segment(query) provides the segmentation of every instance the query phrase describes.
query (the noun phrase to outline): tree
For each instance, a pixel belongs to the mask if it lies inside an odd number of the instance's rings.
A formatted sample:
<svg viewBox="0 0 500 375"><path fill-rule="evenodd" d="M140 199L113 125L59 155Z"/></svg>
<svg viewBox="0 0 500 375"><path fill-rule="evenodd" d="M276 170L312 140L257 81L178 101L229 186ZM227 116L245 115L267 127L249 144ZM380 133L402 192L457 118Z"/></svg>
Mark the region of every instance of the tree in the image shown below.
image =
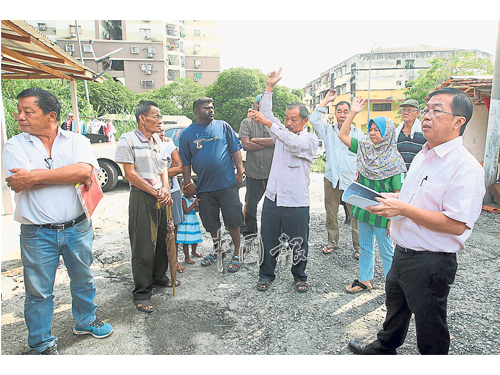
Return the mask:
<svg viewBox="0 0 500 375"><path fill-rule="evenodd" d="M214 99L215 117L229 123L237 133L242 120L247 117L248 109L251 108L256 96L264 92L266 85L266 75L257 69L237 68L231 68L220 73L216 81L211 85L207 89L206 95ZM292 94L292 90L286 87L276 85L273 94L273 111L275 115L283 121L285 113L286 106L292 103L301 101L300 95ZM302 93L299 89L294 93Z"/></svg>
<svg viewBox="0 0 500 375"><path fill-rule="evenodd" d="M39 80L2 80L2 92L3 96L6 121L6 125L7 139L19 133L17 124L12 115L17 112L17 95L26 88L37 87L48 91L54 94L59 100L62 106L60 114L61 116L61 123L63 122L67 113L73 112L71 100L71 93L70 84L67 80L51 79L43 79ZM80 117L92 117L97 115L92 107L86 100L84 94L77 92L77 101Z"/></svg>
<svg viewBox="0 0 500 375"><path fill-rule="evenodd" d="M493 74L493 64L491 60L487 58L478 58L475 53L466 51L461 51L454 55L447 57L440 57L436 58L431 61L431 67L425 70L419 70L419 78L407 82L407 86L409 90L405 92L406 99L412 98L417 100L422 104L426 96L435 89L452 76L463 75L489 75Z"/></svg>

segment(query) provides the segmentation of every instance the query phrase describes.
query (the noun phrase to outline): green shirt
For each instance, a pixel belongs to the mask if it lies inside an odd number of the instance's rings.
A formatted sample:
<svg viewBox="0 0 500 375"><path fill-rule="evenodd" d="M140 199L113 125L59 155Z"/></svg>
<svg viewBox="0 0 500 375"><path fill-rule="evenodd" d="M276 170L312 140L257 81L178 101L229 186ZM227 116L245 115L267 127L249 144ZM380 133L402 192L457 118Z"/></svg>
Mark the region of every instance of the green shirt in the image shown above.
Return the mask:
<svg viewBox="0 0 500 375"><path fill-rule="evenodd" d="M371 180L358 173L358 183L380 193L389 193L401 189L403 182L403 173L380 180ZM365 210L355 206L353 206L353 211L352 213L354 218L380 228L387 228L388 219L384 217L373 214ZM358 139L352 137L350 151L356 153L358 152Z"/></svg>

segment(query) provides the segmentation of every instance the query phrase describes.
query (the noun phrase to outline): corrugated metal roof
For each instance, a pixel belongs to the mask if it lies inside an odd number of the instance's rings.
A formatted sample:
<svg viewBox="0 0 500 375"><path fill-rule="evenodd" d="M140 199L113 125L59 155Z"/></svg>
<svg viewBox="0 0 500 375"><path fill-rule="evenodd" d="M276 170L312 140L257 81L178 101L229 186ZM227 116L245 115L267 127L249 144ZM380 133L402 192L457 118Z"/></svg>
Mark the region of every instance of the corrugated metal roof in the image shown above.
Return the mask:
<svg viewBox="0 0 500 375"><path fill-rule="evenodd" d="M94 80L102 82L102 78L96 78L98 74L88 67L68 54L58 46L54 44L45 36L37 31L30 25L23 21L1 20L1 79L52 79L57 78L69 80L81 79L82 80Z"/></svg>
<svg viewBox="0 0 500 375"><path fill-rule="evenodd" d="M459 89L468 94L471 98L475 104L483 103L484 99L491 97L491 92L492 86L493 76L451 76L450 78L441 84L438 88L451 87Z"/></svg>

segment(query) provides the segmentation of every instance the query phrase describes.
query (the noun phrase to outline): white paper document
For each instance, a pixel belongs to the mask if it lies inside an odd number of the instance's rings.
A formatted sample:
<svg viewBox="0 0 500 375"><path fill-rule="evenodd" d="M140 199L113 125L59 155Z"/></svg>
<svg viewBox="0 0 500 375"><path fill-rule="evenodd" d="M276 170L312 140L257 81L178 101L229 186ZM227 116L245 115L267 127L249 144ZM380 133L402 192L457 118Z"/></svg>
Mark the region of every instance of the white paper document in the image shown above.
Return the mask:
<svg viewBox="0 0 500 375"><path fill-rule="evenodd" d="M381 194L371 189L356 182L352 182L344 192L341 199L345 202L363 209L366 209L366 207L375 206L381 204L374 199L377 197L382 198ZM394 221L404 218L402 216L397 216L389 218Z"/></svg>

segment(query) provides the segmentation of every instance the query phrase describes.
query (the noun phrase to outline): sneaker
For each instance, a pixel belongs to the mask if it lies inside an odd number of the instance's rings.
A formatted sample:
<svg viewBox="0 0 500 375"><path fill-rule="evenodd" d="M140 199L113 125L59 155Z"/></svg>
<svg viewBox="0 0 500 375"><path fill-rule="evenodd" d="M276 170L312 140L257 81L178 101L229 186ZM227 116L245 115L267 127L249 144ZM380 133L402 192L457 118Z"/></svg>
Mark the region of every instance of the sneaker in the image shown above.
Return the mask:
<svg viewBox="0 0 500 375"><path fill-rule="evenodd" d="M52 346L47 347L44 351L40 352L38 352L38 355L59 355L59 353L57 349L57 345L55 344Z"/></svg>
<svg viewBox="0 0 500 375"><path fill-rule="evenodd" d="M113 327L108 323L104 322L97 318L92 322L92 323L85 327L81 328L75 324L73 331L74 334L79 335L84 335L89 334L96 338L104 338L109 336L113 331Z"/></svg>

